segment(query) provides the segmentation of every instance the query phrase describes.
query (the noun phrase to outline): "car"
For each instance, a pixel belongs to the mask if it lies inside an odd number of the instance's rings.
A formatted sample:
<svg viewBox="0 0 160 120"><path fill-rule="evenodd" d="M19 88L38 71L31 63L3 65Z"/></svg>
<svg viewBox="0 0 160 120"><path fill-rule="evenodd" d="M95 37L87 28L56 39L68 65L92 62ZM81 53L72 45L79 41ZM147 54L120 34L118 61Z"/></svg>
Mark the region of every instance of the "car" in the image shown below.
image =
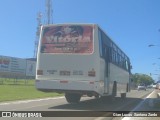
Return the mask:
<svg viewBox="0 0 160 120"><path fill-rule="evenodd" d="M155 82L152 86L155 90L157 86Z"/></svg>
<svg viewBox="0 0 160 120"><path fill-rule="evenodd" d="M159 89L160 91L160 83L157 83L156 85L156 89Z"/></svg>
<svg viewBox="0 0 160 120"><path fill-rule="evenodd" d="M151 86L153 85L148 85L147 88L149 88L149 89L154 87Z"/></svg>
<svg viewBox="0 0 160 120"><path fill-rule="evenodd" d="M139 90L137 91L141 90L145 90L146 92L146 88L145 84L139 84L137 89Z"/></svg>

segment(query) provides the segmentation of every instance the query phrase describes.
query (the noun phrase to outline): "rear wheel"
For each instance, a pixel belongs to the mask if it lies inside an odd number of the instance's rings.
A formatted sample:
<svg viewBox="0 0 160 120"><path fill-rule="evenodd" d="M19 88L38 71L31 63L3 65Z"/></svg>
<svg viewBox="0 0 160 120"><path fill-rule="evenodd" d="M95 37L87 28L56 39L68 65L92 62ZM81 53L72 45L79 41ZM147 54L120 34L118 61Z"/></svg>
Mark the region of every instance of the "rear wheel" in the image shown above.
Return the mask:
<svg viewBox="0 0 160 120"><path fill-rule="evenodd" d="M129 92L130 91L129 84L127 82L126 88L126 92Z"/></svg>
<svg viewBox="0 0 160 120"><path fill-rule="evenodd" d="M81 95L82 94L74 93L65 93L65 97L68 103L78 103L80 101Z"/></svg>
<svg viewBox="0 0 160 120"><path fill-rule="evenodd" d="M117 94L117 82L115 81L114 80L112 92L112 96L116 96Z"/></svg>
<svg viewBox="0 0 160 120"><path fill-rule="evenodd" d="M126 93L121 93L121 98L124 99L126 98Z"/></svg>

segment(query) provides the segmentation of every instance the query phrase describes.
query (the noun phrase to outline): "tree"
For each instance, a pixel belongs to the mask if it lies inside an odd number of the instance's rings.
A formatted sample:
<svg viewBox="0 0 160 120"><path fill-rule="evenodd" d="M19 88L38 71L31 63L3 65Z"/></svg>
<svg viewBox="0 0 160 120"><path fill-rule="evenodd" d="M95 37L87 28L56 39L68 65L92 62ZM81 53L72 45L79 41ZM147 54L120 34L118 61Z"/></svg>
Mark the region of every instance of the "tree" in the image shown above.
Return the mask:
<svg viewBox="0 0 160 120"><path fill-rule="evenodd" d="M133 74L132 78L134 83L135 82L137 84L144 83L145 85L149 85L155 82L154 81L152 78L153 77L149 77L151 76L145 74L136 73L134 74Z"/></svg>

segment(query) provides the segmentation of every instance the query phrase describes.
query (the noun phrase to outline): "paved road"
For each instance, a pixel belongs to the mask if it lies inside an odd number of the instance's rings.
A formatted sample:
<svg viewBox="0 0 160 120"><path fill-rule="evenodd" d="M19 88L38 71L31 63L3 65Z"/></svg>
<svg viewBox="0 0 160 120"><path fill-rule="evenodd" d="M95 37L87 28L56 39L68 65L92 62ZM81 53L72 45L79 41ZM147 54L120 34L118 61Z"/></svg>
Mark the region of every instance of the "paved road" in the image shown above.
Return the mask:
<svg viewBox="0 0 160 120"><path fill-rule="evenodd" d="M127 98L125 99L121 99L120 96L117 96L114 101L107 100L106 102L103 101L98 99L98 100L93 98L83 97L80 103L78 104L68 104L65 99L64 97L51 98L43 99L32 100L20 101L5 103L0 103L0 111L68 111L67 114L71 115L79 113L81 113L83 114L85 110L87 114L91 116L93 115L93 116L95 117L66 117L68 118L64 117L44 118L41 119L44 119L61 120L65 119L64 120L68 119L69 120L75 119L82 120L80 119L87 120L94 120L113 119L117 120L118 119L122 119L119 117L114 118L112 117L105 117L94 116L94 113L90 112L90 113L86 111L130 111L135 110L133 111L146 110L153 110L152 104L153 100L152 98L155 98L158 91L151 92L154 90L150 89L146 91L141 91L133 90L129 93L127 94ZM144 99L151 93L153 93L146 99ZM127 118L123 118L124 120L127 119L131 119L126 117ZM14 119L16 120L18 118L11 119L15 120ZM78 111L78 112L72 112L74 111ZM105 113L103 116L104 116L107 114ZM80 114L76 115L79 116L80 116ZM79 111L83 111L81 112L80 112Z"/></svg>
<svg viewBox="0 0 160 120"><path fill-rule="evenodd" d="M137 114L141 114L144 116L153 116L151 117L125 117L121 119L119 118L115 118L112 120L160 120L160 115L159 117L155 117L160 114L157 114L159 112L160 113L160 107L158 107L156 106L157 100L157 93L160 93L160 91L158 90L154 90L154 91L141 101L132 111L135 111L136 114L136 110L137 111L141 111L139 112L137 112ZM160 100L158 100L159 102L160 104ZM147 111L146 113L144 112ZM142 113L140 112L142 111Z"/></svg>

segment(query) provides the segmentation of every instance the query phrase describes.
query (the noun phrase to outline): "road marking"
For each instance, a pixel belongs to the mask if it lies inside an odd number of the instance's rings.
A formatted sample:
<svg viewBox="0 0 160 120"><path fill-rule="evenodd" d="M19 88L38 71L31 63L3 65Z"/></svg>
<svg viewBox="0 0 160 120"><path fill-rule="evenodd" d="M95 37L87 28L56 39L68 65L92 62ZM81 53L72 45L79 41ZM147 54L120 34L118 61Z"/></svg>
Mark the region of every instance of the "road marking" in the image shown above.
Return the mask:
<svg viewBox="0 0 160 120"><path fill-rule="evenodd" d="M146 100L147 98L151 98L149 97L156 91L154 91L151 93L144 99L132 110L130 111L137 111ZM121 120L131 120L131 117L125 117Z"/></svg>
<svg viewBox="0 0 160 120"><path fill-rule="evenodd" d="M61 97L57 97L49 98L39 99L27 100L17 101L4 103L0 103L0 105L5 105L18 104L25 103L36 102L48 100L52 100L61 99L65 97L63 96Z"/></svg>
<svg viewBox="0 0 160 120"><path fill-rule="evenodd" d="M149 94L146 98L141 101L132 111L137 111L140 107L146 100L147 98L151 98L150 97L154 92L153 90L153 92Z"/></svg>
<svg viewBox="0 0 160 120"><path fill-rule="evenodd" d="M130 111L136 111L136 109L137 109L141 106L144 101L145 103L145 100L151 96L154 92L153 90L152 93L151 93L144 99L132 110ZM102 115L104 116L98 117L95 119L93 120L103 120L107 117L104 117L108 115L106 112L106 114ZM121 118L121 120L130 120L132 118L130 117L123 117L125 118ZM123 107L123 106L116 109L117 110ZM128 102L127 105L131 103L129 102Z"/></svg>

